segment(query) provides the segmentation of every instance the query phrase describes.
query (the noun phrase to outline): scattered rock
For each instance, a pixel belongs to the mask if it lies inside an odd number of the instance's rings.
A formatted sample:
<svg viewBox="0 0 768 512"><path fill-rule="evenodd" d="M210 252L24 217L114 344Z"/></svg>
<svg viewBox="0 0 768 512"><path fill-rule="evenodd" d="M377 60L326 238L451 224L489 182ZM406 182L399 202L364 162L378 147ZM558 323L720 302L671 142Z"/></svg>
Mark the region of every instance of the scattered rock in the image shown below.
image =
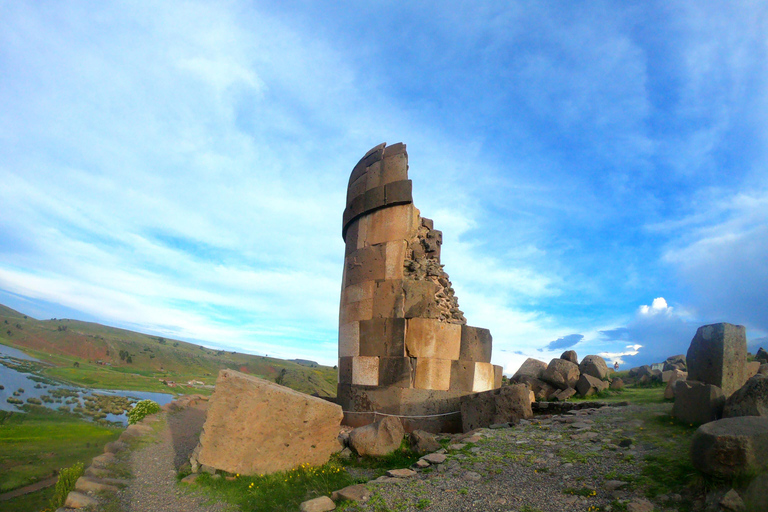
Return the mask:
<svg viewBox="0 0 768 512"><path fill-rule="evenodd" d="M422 458L416 461L413 466L417 468L418 469L423 469L429 467L431 464Z"/></svg>
<svg viewBox="0 0 768 512"><path fill-rule="evenodd" d="M762 362L763 363L768 363L768 352L764 348L760 347L757 352L755 356L755 359Z"/></svg>
<svg viewBox="0 0 768 512"><path fill-rule="evenodd" d="M731 477L738 474L763 471L768 470L768 418L753 416L740 416L742 417L726 418L705 424L699 427L693 437L691 445L691 459L694 466L703 472L711 475L723 477Z"/></svg>
<svg viewBox="0 0 768 512"><path fill-rule="evenodd" d="M433 453L424 456L421 460L425 460L431 464L441 464L445 462L448 457L444 454Z"/></svg>
<svg viewBox="0 0 768 512"><path fill-rule="evenodd" d="M768 376L757 374L749 379L742 387L731 395L726 401L723 413L723 417L752 416L759 416L768 417Z"/></svg>
<svg viewBox="0 0 768 512"><path fill-rule="evenodd" d="M687 371L686 356L682 354L678 354L680 355L671 356L666 359L663 367L663 371L674 370L678 370Z"/></svg>
<svg viewBox="0 0 768 512"><path fill-rule="evenodd" d="M191 474L181 479L181 482L187 484L194 484L199 476L199 474Z"/></svg>
<svg viewBox="0 0 768 512"><path fill-rule="evenodd" d="M604 359L597 355L587 355L581 362L578 368L582 375L589 375L599 380L605 380L608 376L608 368Z"/></svg>
<svg viewBox="0 0 768 512"><path fill-rule="evenodd" d="M325 400L307 395L266 380L232 370L220 370L214 393L210 400L205 424L200 439L200 449L197 455L197 462L231 473L250 474L267 474L291 469L303 463L318 466L327 463L331 454L340 451L341 447L337 439L340 423L343 416L341 407Z"/></svg>
<svg viewBox="0 0 768 512"><path fill-rule="evenodd" d="M664 398L670 400L675 397L675 382L679 380L687 380L687 373L679 370L671 370L671 374L668 379L664 394Z"/></svg>
<svg viewBox="0 0 768 512"><path fill-rule="evenodd" d="M747 347L745 327L726 323L718 323L699 327L689 347L687 355L688 371L688 380L701 382L719 387L723 392L726 398L741 387L747 379L745 375Z"/></svg>
<svg viewBox="0 0 768 512"><path fill-rule="evenodd" d="M410 478L415 477L417 473L410 469L405 468L401 469L388 470L385 475L392 478Z"/></svg>
<svg viewBox="0 0 768 512"><path fill-rule="evenodd" d="M628 485L628 483L623 481L617 480L609 480L604 482L604 487L607 491L612 492L622 488Z"/></svg>
<svg viewBox="0 0 768 512"><path fill-rule="evenodd" d="M461 411L463 432L467 432L479 428L485 428L492 424L508 422L515 423L521 419L533 417L531 406L530 390L526 384L514 384L485 392L463 396L461 400ZM564 361L567 364L573 364Z"/></svg>
<svg viewBox="0 0 768 512"><path fill-rule="evenodd" d="M77 509L89 507L95 507L99 504L98 500L80 492L72 491L68 495L65 501L64 507L66 508Z"/></svg>
<svg viewBox="0 0 768 512"><path fill-rule="evenodd" d="M578 365L579 364L577 354L574 350L568 350L562 353L560 357L561 359L566 360Z"/></svg>
<svg viewBox="0 0 768 512"><path fill-rule="evenodd" d="M462 450L467 445L463 443L453 443L448 445L448 450L455 451Z"/></svg>
<svg viewBox="0 0 768 512"><path fill-rule="evenodd" d="M568 387L569 388L559 390L552 395L552 398L559 401L563 401L567 400L576 394L576 390L572 388Z"/></svg>
<svg viewBox="0 0 768 512"><path fill-rule="evenodd" d="M578 381L580 375L579 366L569 361L557 358L551 360L545 371L540 375L542 380L559 389L564 389L575 386Z"/></svg>
<svg viewBox="0 0 768 512"><path fill-rule="evenodd" d="M532 358L528 358L521 366L513 376L511 380L518 383L518 378L524 376L529 376L538 379L547 367L545 362Z"/></svg>
<svg viewBox="0 0 768 512"><path fill-rule="evenodd" d="M696 424L705 423L716 420L722 417L722 412L725 401L725 397L721 389L716 386L699 382L678 380L674 384L675 400L672 415L683 422Z"/></svg>
<svg viewBox="0 0 768 512"><path fill-rule="evenodd" d="M371 497L371 491L367 489L365 485L361 484L355 484L333 492L331 497L334 501L347 500L357 502L365 502Z"/></svg>
<svg viewBox="0 0 768 512"><path fill-rule="evenodd" d="M116 492L118 488L103 481L98 479L83 476L78 479L75 484L75 490L85 493L88 492L100 492L105 491Z"/></svg>
<svg viewBox="0 0 768 512"><path fill-rule="evenodd" d="M589 374L582 373L576 385L576 391L582 396L588 396L603 391L608 388L609 384L608 383Z"/></svg>
<svg viewBox="0 0 768 512"><path fill-rule="evenodd" d="M742 499L738 493L734 489L730 489L722 498L719 503L724 509L735 512L741 512L745 510L745 505Z"/></svg>
<svg viewBox="0 0 768 512"><path fill-rule="evenodd" d="M320 497L306 501L300 504L300 512L325 512L333 510L336 508L335 504L332 499L326 496L322 496Z"/></svg>
<svg viewBox="0 0 768 512"><path fill-rule="evenodd" d="M410 444L413 451L419 454L430 453L439 450L441 447L434 434L421 430L414 430L410 435Z"/></svg>
<svg viewBox="0 0 768 512"><path fill-rule="evenodd" d="M652 512L654 509L654 505L649 501L645 499L641 498L633 498L627 505L627 512Z"/></svg>
<svg viewBox="0 0 768 512"><path fill-rule="evenodd" d="M466 480L473 481L478 481L482 480L482 476L478 473L473 471L467 471L462 474L462 478Z"/></svg>
<svg viewBox="0 0 768 512"><path fill-rule="evenodd" d="M620 378L616 378L609 384L609 389L614 390L620 390L624 388L624 381Z"/></svg>
<svg viewBox="0 0 768 512"><path fill-rule="evenodd" d="M385 418L365 426L354 429L350 434L349 443L351 448L360 455L367 455L382 456L391 453L399 448L405 433L401 423L398 418L392 417L385 417Z"/></svg>

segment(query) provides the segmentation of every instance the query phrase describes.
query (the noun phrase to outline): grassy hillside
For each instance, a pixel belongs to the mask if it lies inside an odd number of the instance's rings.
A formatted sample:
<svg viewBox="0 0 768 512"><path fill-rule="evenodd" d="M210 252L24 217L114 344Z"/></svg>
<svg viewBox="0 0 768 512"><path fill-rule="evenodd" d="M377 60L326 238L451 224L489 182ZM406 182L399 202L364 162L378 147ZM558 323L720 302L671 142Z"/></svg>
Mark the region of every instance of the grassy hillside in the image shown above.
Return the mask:
<svg viewBox="0 0 768 512"><path fill-rule="evenodd" d="M0 304L0 343L20 349L51 365L43 371L46 375L90 387L153 391L170 391L189 392L179 388L170 388L160 380L186 385L190 381L199 381L206 385L214 385L219 369L232 369L274 381L303 392L323 396L336 396L336 369L324 366L309 366L290 361L214 349L181 341L81 321L66 319L36 320ZM197 388L204 393L206 388Z"/></svg>

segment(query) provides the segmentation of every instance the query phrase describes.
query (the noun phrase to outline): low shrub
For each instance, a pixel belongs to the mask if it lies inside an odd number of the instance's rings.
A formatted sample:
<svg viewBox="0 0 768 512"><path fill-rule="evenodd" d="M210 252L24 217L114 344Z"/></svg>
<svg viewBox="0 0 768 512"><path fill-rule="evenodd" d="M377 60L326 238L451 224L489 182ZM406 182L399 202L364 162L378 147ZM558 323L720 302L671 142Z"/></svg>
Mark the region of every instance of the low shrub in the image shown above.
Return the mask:
<svg viewBox="0 0 768 512"><path fill-rule="evenodd" d="M52 511L62 507L63 507L68 494L73 490L74 490L76 481L83 475L84 469L84 464L80 462L68 468L65 468L60 471L59 478L56 484L54 493L50 503Z"/></svg>
<svg viewBox="0 0 768 512"><path fill-rule="evenodd" d="M151 400L143 400L139 402L127 413L129 424L136 424L148 415L156 413L160 411L160 405Z"/></svg>

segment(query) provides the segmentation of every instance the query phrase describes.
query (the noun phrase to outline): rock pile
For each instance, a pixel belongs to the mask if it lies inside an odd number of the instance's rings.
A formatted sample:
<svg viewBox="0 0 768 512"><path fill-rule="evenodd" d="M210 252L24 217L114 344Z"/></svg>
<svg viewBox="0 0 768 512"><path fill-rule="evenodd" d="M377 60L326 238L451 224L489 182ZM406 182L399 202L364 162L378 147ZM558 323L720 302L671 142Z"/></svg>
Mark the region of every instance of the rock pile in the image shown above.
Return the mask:
<svg viewBox="0 0 768 512"><path fill-rule="evenodd" d="M568 350L558 358L552 359L549 364L532 358L527 359L510 380L514 383L526 384L532 391L536 400L553 400L564 401L578 393L582 397L596 394L608 389L611 383L610 371L604 359L596 355L587 355L579 365L576 351Z"/></svg>

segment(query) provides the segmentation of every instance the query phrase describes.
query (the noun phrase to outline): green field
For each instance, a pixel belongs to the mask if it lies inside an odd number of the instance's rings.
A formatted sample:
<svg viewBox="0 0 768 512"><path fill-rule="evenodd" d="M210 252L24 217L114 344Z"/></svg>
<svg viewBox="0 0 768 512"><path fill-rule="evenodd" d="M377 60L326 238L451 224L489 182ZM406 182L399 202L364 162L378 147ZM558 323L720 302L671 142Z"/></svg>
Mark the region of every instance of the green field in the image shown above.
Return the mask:
<svg viewBox="0 0 768 512"><path fill-rule="evenodd" d="M102 452L105 444L117 438L122 429L106 427L66 414L39 407L27 407L27 412L14 412L0 411L0 482L0 494L53 476L62 468L91 458Z"/></svg>
<svg viewBox="0 0 768 512"><path fill-rule="evenodd" d="M335 396L337 373L335 369L327 366L302 364L296 362L217 349L87 322L65 319L37 320L0 305L0 343L19 349L47 364L41 374L86 387L177 393L209 393L220 369L232 369L277 382L299 391L325 397ZM192 387L187 384L191 381L201 382L203 386Z"/></svg>

